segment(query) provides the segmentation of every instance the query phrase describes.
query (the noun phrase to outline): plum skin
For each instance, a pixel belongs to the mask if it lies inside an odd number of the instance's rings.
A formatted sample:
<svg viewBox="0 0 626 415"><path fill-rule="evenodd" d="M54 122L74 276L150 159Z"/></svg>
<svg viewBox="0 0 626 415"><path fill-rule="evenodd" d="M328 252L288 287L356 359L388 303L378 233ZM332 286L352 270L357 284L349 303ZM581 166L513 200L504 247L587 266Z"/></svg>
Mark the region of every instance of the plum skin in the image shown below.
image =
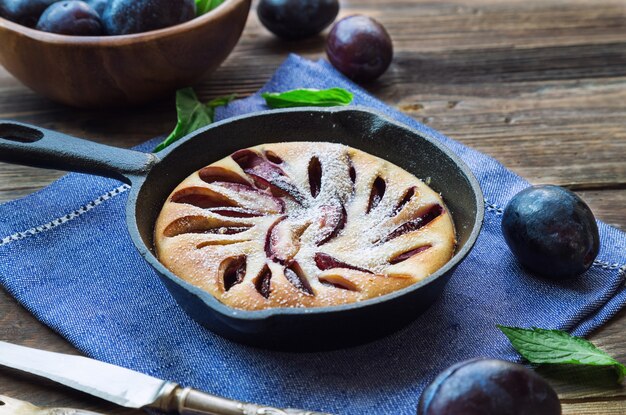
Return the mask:
<svg viewBox="0 0 626 415"><path fill-rule="evenodd" d="M330 62L341 72L349 78L357 82L369 82L381 76L387 69L391 63L393 56L393 46L391 38L383 26L372 18L360 15L346 17L335 24L328 37L326 51Z"/></svg>
<svg viewBox="0 0 626 415"><path fill-rule="evenodd" d="M514 196L504 210L502 220L502 231L507 244L522 265L539 275L554 279L566 279L573 278L585 272L592 264L599 252L600 246L599 234L593 213L580 197L568 190L555 185L541 185L527 188Z"/></svg>
<svg viewBox="0 0 626 415"><path fill-rule="evenodd" d="M60 34L84 36L97 36L103 33L102 23L96 11L83 1L71 0L73 1L64 1L55 3L46 9L40 18L36 28L42 31Z"/></svg>
<svg viewBox="0 0 626 415"><path fill-rule="evenodd" d="M483 359L479 358L458 363L440 373L422 393L417 410L418 415L561 415L561 406L557 395L547 381L530 369L518 364L495 359Z"/></svg>
<svg viewBox="0 0 626 415"><path fill-rule="evenodd" d="M38 21L43 12L52 4L60 0L0 0L0 15L10 21L29 27L34 27Z"/></svg>
<svg viewBox="0 0 626 415"><path fill-rule="evenodd" d="M339 4L338 0L261 0L257 8L257 14L261 22L266 28L279 37L288 40L292 40L301 39L315 35L319 33L331 24L335 19L339 11Z"/></svg>
<svg viewBox="0 0 626 415"><path fill-rule="evenodd" d="M111 0L105 9L102 18L105 28L106 33L110 35L121 35L145 32L172 26L191 20L196 17L196 6L194 0Z"/></svg>
<svg viewBox="0 0 626 415"><path fill-rule="evenodd" d="M110 1L111 0L85 0L85 2L97 12L99 16L102 16L104 12Z"/></svg>

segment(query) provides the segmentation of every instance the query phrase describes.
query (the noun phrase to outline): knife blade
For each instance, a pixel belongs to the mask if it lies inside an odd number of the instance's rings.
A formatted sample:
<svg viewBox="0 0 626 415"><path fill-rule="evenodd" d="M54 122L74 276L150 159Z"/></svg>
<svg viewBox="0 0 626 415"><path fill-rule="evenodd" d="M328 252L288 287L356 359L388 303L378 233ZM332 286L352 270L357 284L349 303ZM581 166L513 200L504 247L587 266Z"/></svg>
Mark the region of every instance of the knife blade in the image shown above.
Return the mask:
<svg viewBox="0 0 626 415"><path fill-rule="evenodd" d="M54 381L125 407L134 408L140 408L154 403L167 382L144 374L84 357L50 352L16 345L0 341L0 364L47 378Z"/></svg>
<svg viewBox="0 0 626 415"><path fill-rule="evenodd" d="M44 377L70 387L125 407L134 408L150 408L170 412L176 412L182 415L190 414L221 415L331 415L318 412L293 409L283 409L232 400L212 395L189 388L183 388L176 383L163 380L138 372L85 357L45 351L0 341L0 365L9 367Z"/></svg>

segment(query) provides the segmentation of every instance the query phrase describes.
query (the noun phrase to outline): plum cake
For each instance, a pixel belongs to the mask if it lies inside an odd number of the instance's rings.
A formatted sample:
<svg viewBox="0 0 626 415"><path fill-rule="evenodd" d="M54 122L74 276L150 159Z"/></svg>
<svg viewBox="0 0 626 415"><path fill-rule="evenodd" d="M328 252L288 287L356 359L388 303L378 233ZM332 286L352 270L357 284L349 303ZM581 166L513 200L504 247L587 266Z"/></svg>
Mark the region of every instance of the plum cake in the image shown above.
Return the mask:
<svg viewBox="0 0 626 415"><path fill-rule="evenodd" d="M163 207L155 226L155 247L159 260L177 276L210 293L223 303L237 309L254 310L281 307L318 307L345 304L380 296L403 288L422 280L444 265L453 255L456 243L454 225L441 197L418 178L390 162L353 148L338 144L314 142L289 142L261 145L241 150L193 173L173 190Z"/></svg>

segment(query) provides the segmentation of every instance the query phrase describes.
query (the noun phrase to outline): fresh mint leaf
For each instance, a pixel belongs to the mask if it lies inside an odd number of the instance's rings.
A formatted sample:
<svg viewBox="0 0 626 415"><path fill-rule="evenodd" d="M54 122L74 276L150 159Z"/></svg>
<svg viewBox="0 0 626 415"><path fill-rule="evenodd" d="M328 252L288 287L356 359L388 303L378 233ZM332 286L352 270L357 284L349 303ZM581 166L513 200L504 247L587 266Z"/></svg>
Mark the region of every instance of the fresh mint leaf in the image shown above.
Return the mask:
<svg viewBox="0 0 626 415"><path fill-rule="evenodd" d="M218 97L212 100L205 104L205 106L214 109L221 106L226 106L236 98L236 94L233 94L235 93L225 96Z"/></svg>
<svg viewBox="0 0 626 415"><path fill-rule="evenodd" d="M167 138L154 149L155 152L159 151L170 145L179 139L196 130L212 123L214 119L215 112L215 108L226 105L235 98L234 94L229 96L219 97L205 104L199 101L196 94L192 88L184 88L176 92L177 125Z"/></svg>
<svg viewBox="0 0 626 415"><path fill-rule="evenodd" d="M618 381L621 382L626 374L626 367L585 339L571 335L564 331L543 329L534 327L529 329L498 325L497 327L504 333L518 353L530 362L538 364L569 364L599 366L611 366L615 368L618 374Z"/></svg>
<svg viewBox="0 0 626 415"><path fill-rule="evenodd" d="M277 93L263 93L262 96L270 108L284 108L308 106L317 106L324 107L349 105L353 99L353 94L342 88L331 88L326 90L306 89L298 89Z"/></svg>
<svg viewBox="0 0 626 415"><path fill-rule="evenodd" d="M200 16L214 9L223 3L226 0L195 0L196 6L196 16Z"/></svg>

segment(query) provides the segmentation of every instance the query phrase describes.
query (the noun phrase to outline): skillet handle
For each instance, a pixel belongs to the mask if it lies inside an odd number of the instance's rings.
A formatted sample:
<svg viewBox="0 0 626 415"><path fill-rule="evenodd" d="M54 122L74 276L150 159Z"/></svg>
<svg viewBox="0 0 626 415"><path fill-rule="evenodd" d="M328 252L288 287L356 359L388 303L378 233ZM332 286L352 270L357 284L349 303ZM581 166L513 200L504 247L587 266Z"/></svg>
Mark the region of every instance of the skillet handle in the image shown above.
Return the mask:
<svg viewBox="0 0 626 415"><path fill-rule="evenodd" d="M108 146L19 122L0 120L0 161L15 164L93 174L118 179L130 185L133 177L145 176L158 160L154 154L140 152Z"/></svg>

